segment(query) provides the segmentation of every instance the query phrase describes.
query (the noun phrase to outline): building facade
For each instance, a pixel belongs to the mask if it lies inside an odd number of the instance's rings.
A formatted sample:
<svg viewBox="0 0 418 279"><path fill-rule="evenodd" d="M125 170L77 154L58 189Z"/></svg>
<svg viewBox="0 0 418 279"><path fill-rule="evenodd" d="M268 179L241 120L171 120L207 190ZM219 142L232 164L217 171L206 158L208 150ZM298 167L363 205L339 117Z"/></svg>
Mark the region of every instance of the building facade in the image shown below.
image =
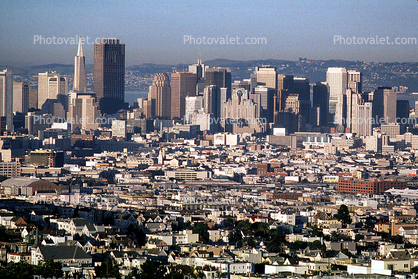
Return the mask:
<svg viewBox="0 0 418 279"><path fill-rule="evenodd" d="M351 193L355 194L362 193L370 193L375 194L382 193L392 188L397 189L403 189L407 188L407 181L400 181L392 179L386 179L388 180L380 179L358 179L344 178L340 178L338 182L338 192L343 193Z"/></svg>
<svg viewBox="0 0 418 279"><path fill-rule="evenodd" d="M0 117L5 117L6 125L6 130L9 132L13 132L14 128L13 127L13 75L11 70L5 69L7 70L0 70Z"/></svg>
<svg viewBox="0 0 418 279"><path fill-rule="evenodd" d="M148 112L147 118L152 117L156 117L169 119L171 116L171 90L169 76L165 73L157 73L154 77L153 83L149 88L148 99L147 106L148 104L147 114Z"/></svg>
<svg viewBox="0 0 418 279"><path fill-rule="evenodd" d="M100 41L100 44L94 44L94 89L101 112L108 114L116 113L120 109L124 107L125 68L125 45L120 43L119 39L105 39Z"/></svg>
<svg viewBox="0 0 418 279"><path fill-rule="evenodd" d="M26 82L18 82L14 81L13 84L13 112L16 112L27 113L29 108L29 84Z"/></svg>
<svg viewBox="0 0 418 279"><path fill-rule="evenodd" d="M185 114L185 96L196 96L197 75L196 74L184 71L178 71L171 74L171 118L176 118L181 119Z"/></svg>

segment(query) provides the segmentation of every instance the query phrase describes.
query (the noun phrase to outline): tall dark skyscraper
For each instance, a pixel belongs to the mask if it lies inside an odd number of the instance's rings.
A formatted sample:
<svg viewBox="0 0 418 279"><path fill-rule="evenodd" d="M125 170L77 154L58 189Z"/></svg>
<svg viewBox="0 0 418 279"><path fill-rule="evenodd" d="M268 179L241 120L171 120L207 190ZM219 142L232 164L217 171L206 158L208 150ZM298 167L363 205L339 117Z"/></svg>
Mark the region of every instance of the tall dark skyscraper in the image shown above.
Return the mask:
<svg viewBox="0 0 418 279"><path fill-rule="evenodd" d="M375 126L379 126L382 124L390 124L395 123L396 117L397 102L397 98L396 94L393 89L394 88L388 87L378 87L378 89L373 92L373 118L375 118Z"/></svg>
<svg viewBox="0 0 418 279"><path fill-rule="evenodd" d="M220 95L220 90L217 86L213 85L211 85L204 88L204 109L205 113L210 113L214 115L212 116L216 118L220 117L221 108Z"/></svg>
<svg viewBox="0 0 418 279"><path fill-rule="evenodd" d="M294 76L290 75L279 74L277 77L277 98L276 103L277 101L275 113L276 112L280 112L284 109L287 96L291 93L293 92L293 82Z"/></svg>
<svg viewBox="0 0 418 279"><path fill-rule="evenodd" d="M186 71L182 72L183 71L178 71L171 74L171 118L178 118L180 119L184 117L185 113L185 96L196 96L197 74L191 73Z"/></svg>
<svg viewBox="0 0 418 279"><path fill-rule="evenodd" d="M119 40L105 39L99 44L94 44L94 89L101 112L104 113L111 114L124 107L125 63L125 44L120 44Z"/></svg>
<svg viewBox="0 0 418 279"><path fill-rule="evenodd" d="M219 88L228 88L227 93L227 98L229 99L231 95L231 73L229 69L223 68L210 68L205 71L205 87L212 85L214 85L218 87Z"/></svg>
<svg viewBox="0 0 418 279"><path fill-rule="evenodd" d="M397 102L396 117L398 118L398 122L400 122L404 121L409 118L409 108L410 110L409 104L409 100L397 100Z"/></svg>
<svg viewBox="0 0 418 279"><path fill-rule="evenodd" d="M293 79L293 83L291 91L294 94L298 94L299 96L299 100L304 101L310 102L310 90L309 79L305 78L294 77Z"/></svg>
<svg viewBox="0 0 418 279"><path fill-rule="evenodd" d="M328 125L329 103L329 89L326 83L317 82L313 87L313 107L319 107L319 121L318 126L326 126Z"/></svg>

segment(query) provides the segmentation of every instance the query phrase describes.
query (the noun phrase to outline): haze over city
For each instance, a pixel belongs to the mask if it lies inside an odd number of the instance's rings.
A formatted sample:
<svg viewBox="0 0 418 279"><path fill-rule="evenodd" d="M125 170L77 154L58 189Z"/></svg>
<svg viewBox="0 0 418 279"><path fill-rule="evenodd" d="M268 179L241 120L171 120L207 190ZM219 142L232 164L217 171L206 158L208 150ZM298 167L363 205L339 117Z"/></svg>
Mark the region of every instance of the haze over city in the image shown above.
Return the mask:
<svg viewBox="0 0 418 279"><path fill-rule="evenodd" d="M335 59L383 62L416 62L417 44L386 45L354 44L334 44L334 36L339 35L345 38L354 37L390 37L392 41L397 37L404 38L413 38L418 37L416 25L418 14L418 2L410 0L390 1L331 1L240 1L95 1L80 2L66 1L29 1L0 1L0 25L4 28L0 34L0 64L38 65L55 63L72 64L75 45L66 44L52 45L34 43L34 36L72 38L80 36L94 38L119 38L126 46L126 66L144 63L173 64L195 62L198 57L207 60L221 58L240 60L269 59L297 60L300 56L312 59ZM265 38L267 43L254 45L184 44L184 35L185 36L220 38L227 36L245 38ZM93 64L93 44L84 46L86 64Z"/></svg>

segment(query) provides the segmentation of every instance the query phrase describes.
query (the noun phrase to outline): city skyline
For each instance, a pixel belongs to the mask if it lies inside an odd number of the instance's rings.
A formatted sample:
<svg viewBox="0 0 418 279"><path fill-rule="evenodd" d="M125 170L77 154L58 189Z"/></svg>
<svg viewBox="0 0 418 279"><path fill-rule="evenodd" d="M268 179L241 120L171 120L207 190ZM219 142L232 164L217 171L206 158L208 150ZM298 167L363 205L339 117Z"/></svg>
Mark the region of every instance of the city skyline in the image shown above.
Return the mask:
<svg viewBox="0 0 418 279"><path fill-rule="evenodd" d="M0 3L0 9L7 12L0 20L5 28L0 35L0 39L3 43L0 49L0 64L18 63L26 65L57 63L72 64L74 44L40 44L41 38L53 38L74 39L80 36L84 38L118 38L126 44L126 66L144 63L171 64L195 62L198 57L207 60L221 58L237 60L270 59L297 60L300 56L312 59L338 59L380 62L407 62L416 61L415 55L417 44L392 44L396 38L417 38L417 32L414 27L417 17L418 2L405 0L400 2L380 1L360 2L324 1L320 3L312 3L307 1L272 3L261 3L255 8L247 2L234 3L214 2L210 5L186 2L173 4L167 3L101 3L90 3L83 5L63 2L47 6L48 2L44 1L38 2L34 5L29 4L19 5L20 1L8 2L4 1ZM243 41L246 38L266 38L265 44L221 44L222 39L238 37ZM93 64L93 41L83 46L87 64ZM371 44L372 38L383 39L390 37L390 42ZM197 44L204 37L214 39L212 44ZM19 13L25 13L27 20L17 20ZM362 39L362 44L353 41L354 37ZM266 20L256 20L260 15ZM45 17L52 24L45 24Z"/></svg>

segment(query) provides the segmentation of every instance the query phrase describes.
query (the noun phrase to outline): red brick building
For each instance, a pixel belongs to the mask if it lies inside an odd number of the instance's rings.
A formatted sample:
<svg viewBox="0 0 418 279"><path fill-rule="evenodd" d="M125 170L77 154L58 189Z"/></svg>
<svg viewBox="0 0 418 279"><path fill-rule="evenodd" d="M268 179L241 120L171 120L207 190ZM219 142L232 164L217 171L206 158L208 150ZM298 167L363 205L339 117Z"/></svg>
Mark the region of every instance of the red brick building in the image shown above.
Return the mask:
<svg viewBox="0 0 418 279"><path fill-rule="evenodd" d="M393 188L398 189L403 189L407 188L407 181L398 181L394 179L386 179L388 180L380 179L360 179L344 178L340 177L338 184L338 192L343 193L351 193L355 194L360 193L374 193L372 194L382 193L389 189Z"/></svg>
<svg viewBox="0 0 418 279"><path fill-rule="evenodd" d="M283 167L282 169L280 163L260 163L256 165L257 173L258 176L274 176L281 175L284 171Z"/></svg>

